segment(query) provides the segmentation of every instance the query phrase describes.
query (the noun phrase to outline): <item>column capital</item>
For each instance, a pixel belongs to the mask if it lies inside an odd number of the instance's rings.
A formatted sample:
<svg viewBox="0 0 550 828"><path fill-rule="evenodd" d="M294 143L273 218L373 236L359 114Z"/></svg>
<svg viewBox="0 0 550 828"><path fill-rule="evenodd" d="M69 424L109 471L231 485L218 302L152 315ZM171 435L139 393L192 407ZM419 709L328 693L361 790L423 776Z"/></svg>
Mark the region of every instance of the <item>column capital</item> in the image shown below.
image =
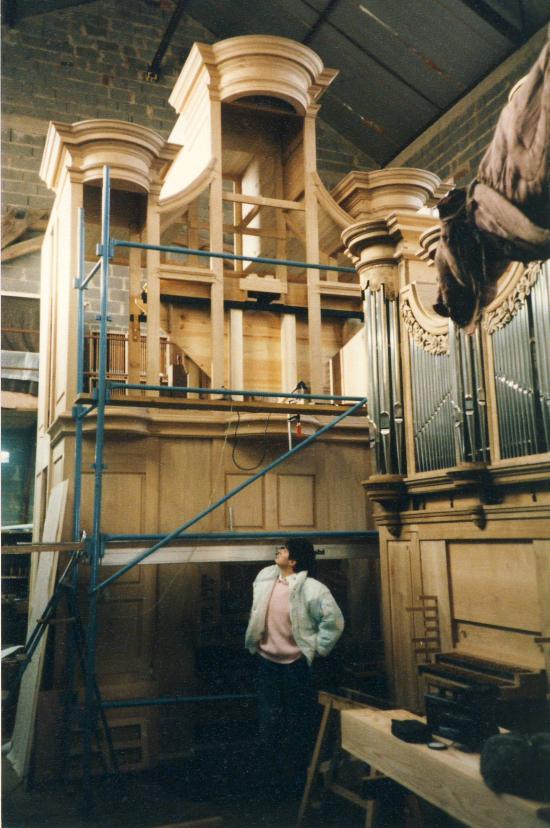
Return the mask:
<svg viewBox="0 0 550 828"><path fill-rule="evenodd" d="M357 220L342 232L342 240L359 273L362 286L377 290L383 283L389 296L396 296L399 289L397 268L404 259L418 259L419 241L422 234L434 221L434 216L425 207L432 204L440 185L438 176L428 171L411 168L390 168L371 172L350 172L340 183L333 194L339 205Z"/></svg>
<svg viewBox="0 0 550 828"><path fill-rule="evenodd" d="M433 200L440 184L440 179L436 174L422 169L398 167L372 171L352 171L345 176L333 190L332 194L337 203L356 220L385 216L392 212L405 210L415 213Z"/></svg>

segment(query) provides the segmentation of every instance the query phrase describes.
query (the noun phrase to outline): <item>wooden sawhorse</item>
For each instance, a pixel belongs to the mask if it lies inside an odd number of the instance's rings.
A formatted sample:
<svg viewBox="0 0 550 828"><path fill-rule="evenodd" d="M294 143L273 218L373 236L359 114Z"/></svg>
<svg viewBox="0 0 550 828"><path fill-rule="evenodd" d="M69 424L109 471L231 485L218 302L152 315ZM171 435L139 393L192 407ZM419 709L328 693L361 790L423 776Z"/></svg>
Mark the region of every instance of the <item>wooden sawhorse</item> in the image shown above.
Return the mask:
<svg viewBox="0 0 550 828"><path fill-rule="evenodd" d="M335 780L335 773L341 752L340 711L363 708L378 710L367 703L354 699L352 690L349 697L320 690L318 701L324 708L320 725L307 775L306 783L298 814L297 828L302 828L306 814L311 804L311 794L318 775L323 773L324 790L351 802L365 811L365 828L374 828L374 823L380 799L395 782L372 767L362 780L362 796ZM423 823L417 797L411 793L405 793L408 813L408 818L404 824L408 828L421 828ZM338 729L336 744L328 760L323 761L322 754L330 733L335 725Z"/></svg>

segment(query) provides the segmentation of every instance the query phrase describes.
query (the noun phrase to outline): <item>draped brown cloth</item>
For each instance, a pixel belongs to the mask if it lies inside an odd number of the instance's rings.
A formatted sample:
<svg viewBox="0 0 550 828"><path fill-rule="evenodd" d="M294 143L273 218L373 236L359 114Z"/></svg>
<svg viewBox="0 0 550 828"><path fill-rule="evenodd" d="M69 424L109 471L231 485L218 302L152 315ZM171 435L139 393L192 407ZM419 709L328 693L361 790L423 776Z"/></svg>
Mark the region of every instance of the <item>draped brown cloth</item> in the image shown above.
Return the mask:
<svg viewBox="0 0 550 828"><path fill-rule="evenodd" d="M440 202L441 236L436 255L440 293L435 309L440 314L451 317L458 325L465 327L477 322L483 308L494 298L497 280L511 261L527 262L550 258L550 42L547 42L528 75L513 93L500 115L491 141L479 165L477 175L467 190L454 189Z"/></svg>

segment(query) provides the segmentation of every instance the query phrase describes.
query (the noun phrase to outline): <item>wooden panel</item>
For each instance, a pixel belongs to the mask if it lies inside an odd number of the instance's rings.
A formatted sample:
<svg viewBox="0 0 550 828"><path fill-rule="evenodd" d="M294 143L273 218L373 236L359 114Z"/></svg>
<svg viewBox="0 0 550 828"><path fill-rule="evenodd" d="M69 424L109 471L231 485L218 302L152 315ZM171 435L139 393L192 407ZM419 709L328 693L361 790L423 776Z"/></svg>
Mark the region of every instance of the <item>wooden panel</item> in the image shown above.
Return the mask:
<svg viewBox="0 0 550 828"><path fill-rule="evenodd" d="M210 376L211 370L210 362L211 358L211 329L209 313L201 308L185 307L177 307L172 314L171 340L178 346L198 365L204 373Z"/></svg>
<svg viewBox="0 0 550 828"><path fill-rule="evenodd" d="M424 594L437 596L438 604L438 614L441 648L443 652L451 650L454 646L450 600L448 570L446 545L444 541L421 541L422 580Z"/></svg>
<svg viewBox="0 0 550 828"><path fill-rule="evenodd" d="M233 525L234 529L241 528L264 527L264 480L260 479L242 492L229 500L226 505L226 526ZM247 480L253 475L247 474L238 474L229 473L225 476L227 493Z"/></svg>
<svg viewBox="0 0 550 828"><path fill-rule="evenodd" d="M22 679L19 691L15 721L10 750L8 758L18 777L26 777L30 761L39 688L41 679L48 633L47 626ZM39 559L34 568L35 576L31 588L27 635L27 640L38 627L38 620L43 616L49 601L53 594L57 569L58 552L47 552L33 555ZM43 542L59 540L67 497L68 481L64 480L53 487L50 494L42 538Z"/></svg>
<svg viewBox="0 0 550 828"><path fill-rule="evenodd" d="M315 455L318 469L318 489L317 518L320 527L335 530L363 530L369 526L368 513L368 500L361 483L369 476L369 457L366 445L325 444L317 446Z"/></svg>
<svg viewBox="0 0 550 828"><path fill-rule="evenodd" d="M149 678L153 659L153 647L156 619L157 588L155 567L137 567L103 592L98 605L99 625L97 656L97 671L103 685L118 683L130 683L136 680ZM83 594L81 598L83 617L87 617L87 595ZM102 567L100 571L100 580L111 574L112 570ZM81 585L82 592L86 590L86 583L83 577Z"/></svg>
<svg viewBox="0 0 550 828"><path fill-rule="evenodd" d="M396 690L396 703L418 708L420 702L416 664L411 640L414 636L414 629L411 615L405 608L415 605L415 596L413 592L411 568L411 554L410 543L406 541L389 541L387 545L388 559L390 618L392 637L392 660L394 667L399 673L399 681Z"/></svg>
<svg viewBox="0 0 550 828"><path fill-rule="evenodd" d="M134 533L138 534L144 531L143 524L143 491L144 475L139 473L110 472L106 471L103 477L103 495L102 530L111 533ZM93 475L86 472L83 476L82 511L82 527L91 535L93 519Z"/></svg>
<svg viewBox="0 0 550 828"><path fill-rule="evenodd" d="M134 597L120 598L99 604L98 613L101 634L98 640L97 657L99 662L105 665L107 663L111 664L118 659L123 658L126 662L143 657L143 599L139 595Z"/></svg>
<svg viewBox="0 0 550 828"><path fill-rule="evenodd" d="M550 540L534 540L533 547L535 556L537 572L537 577L539 592L539 603L541 610L541 627L542 637L546 638L546 641L540 644L540 650L545 660L545 665L549 683L550 685Z"/></svg>
<svg viewBox="0 0 550 828"><path fill-rule="evenodd" d="M499 662L506 662L510 664L523 665L541 670L544 666L544 659L542 651L535 642L533 633L524 633L514 630L483 626L463 622L459 622L456 626L456 634L457 638L455 650Z"/></svg>
<svg viewBox="0 0 550 828"><path fill-rule="evenodd" d="M457 619L522 630L541 630L535 561L532 544L517 542L502 542L493 544L453 543L449 545L449 554L453 615Z"/></svg>
<svg viewBox="0 0 550 828"><path fill-rule="evenodd" d="M211 455L211 441L189 439L176 441L161 439L158 461L160 471L159 494L159 531L170 531L201 512L211 500L211 475L210 471ZM209 531L211 527L208 519L201 521L194 526L195 531Z"/></svg>
<svg viewBox="0 0 550 828"><path fill-rule="evenodd" d="M199 567L193 564L168 564L158 567L158 587L156 641L154 655L154 669L158 682L159 695L194 695L197 689L195 670L195 645L198 633L200 590L200 578ZM162 755L182 755L193 746L193 722L186 705L176 708L164 707L160 709L160 749ZM174 630L180 630L182 635L174 635Z"/></svg>
<svg viewBox="0 0 550 828"><path fill-rule="evenodd" d="M261 311L248 311L244 317L244 377L245 387L253 389L268 391L275 390L292 391L294 386L283 388L281 384L280 322L280 318L277 314Z"/></svg>
<svg viewBox="0 0 550 828"><path fill-rule="evenodd" d="M357 396L366 396L368 367L367 364L367 352L365 328L361 328L339 351L341 374L341 394L349 394Z"/></svg>
<svg viewBox="0 0 550 828"><path fill-rule="evenodd" d="M313 527L315 523L315 475L307 475L279 474L277 478L278 485L277 489L279 525L283 527Z"/></svg>

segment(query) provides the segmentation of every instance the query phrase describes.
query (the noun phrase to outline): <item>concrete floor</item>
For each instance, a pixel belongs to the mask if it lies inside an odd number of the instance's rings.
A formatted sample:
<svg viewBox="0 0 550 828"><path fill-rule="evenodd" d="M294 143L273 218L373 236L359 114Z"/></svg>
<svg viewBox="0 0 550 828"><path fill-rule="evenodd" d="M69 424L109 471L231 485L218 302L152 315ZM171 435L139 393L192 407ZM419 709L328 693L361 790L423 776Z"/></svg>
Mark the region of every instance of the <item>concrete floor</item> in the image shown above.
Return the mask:
<svg viewBox="0 0 550 828"><path fill-rule="evenodd" d="M14 778L13 771L3 761L3 828L159 828L189 820L218 816L222 818L222 828L294 828L300 802L300 792L269 792L251 781L238 764L222 762L213 772L204 767L203 772L176 765L95 782L94 810L84 813L81 787L77 784L56 785L28 790ZM336 809L329 807L313 810L306 828L358 828L364 826L364 813L359 809L342 801Z"/></svg>
<svg viewBox="0 0 550 828"><path fill-rule="evenodd" d="M295 828L302 791L278 791L260 783L251 752L237 751L224 750L213 756L196 757L190 762L180 762L147 771L94 781L94 810L84 808L81 784L76 783L60 784L28 790L19 782L4 757L2 765L2 828L163 828L187 821L218 817L222 818L221 828ZM362 809L340 798L328 794L309 811L304 828L365 828L365 815ZM377 828L404 828L408 823L402 803L391 801L382 806L375 824ZM456 828L460 824L423 802L424 828Z"/></svg>

